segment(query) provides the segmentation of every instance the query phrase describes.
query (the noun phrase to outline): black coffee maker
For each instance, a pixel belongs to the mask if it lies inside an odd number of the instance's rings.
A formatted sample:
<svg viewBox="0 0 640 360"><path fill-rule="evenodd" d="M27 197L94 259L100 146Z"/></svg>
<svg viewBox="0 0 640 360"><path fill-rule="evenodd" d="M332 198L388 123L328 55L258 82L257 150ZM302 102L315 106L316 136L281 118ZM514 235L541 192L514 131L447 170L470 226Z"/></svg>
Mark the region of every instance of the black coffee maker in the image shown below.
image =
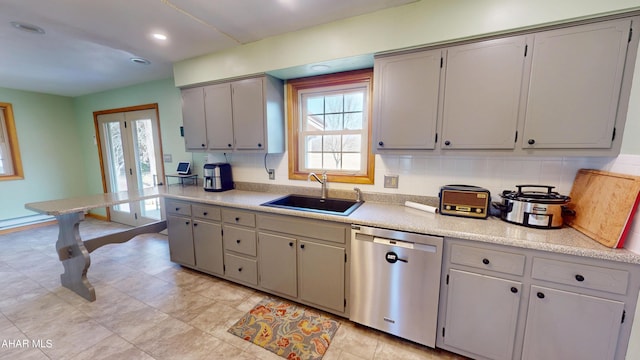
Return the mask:
<svg viewBox="0 0 640 360"><path fill-rule="evenodd" d="M233 183L230 163L212 163L210 164L205 164L203 173L204 179L203 186L205 191L220 192L233 189Z"/></svg>

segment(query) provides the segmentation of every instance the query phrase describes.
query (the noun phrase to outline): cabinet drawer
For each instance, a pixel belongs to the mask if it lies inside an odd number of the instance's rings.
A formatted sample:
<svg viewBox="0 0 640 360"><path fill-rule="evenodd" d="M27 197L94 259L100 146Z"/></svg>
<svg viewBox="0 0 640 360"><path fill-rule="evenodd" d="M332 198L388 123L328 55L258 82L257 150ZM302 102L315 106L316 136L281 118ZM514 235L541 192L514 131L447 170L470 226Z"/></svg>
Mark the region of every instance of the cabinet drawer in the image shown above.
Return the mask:
<svg viewBox="0 0 640 360"><path fill-rule="evenodd" d="M626 271L568 262L541 258L533 258L532 279L542 280L584 288L609 292L619 294L626 294L627 292L629 273Z"/></svg>
<svg viewBox="0 0 640 360"><path fill-rule="evenodd" d="M223 228L223 241L225 250L229 250L240 253L252 256L256 256L256 234L254 230L225 225Z"/></svg>
<svg viewBox="0 0 640 360"><path fill-rule="evenodd" d="M222 217L224 222L244 226L255 227L256 222L255 219L255 214L248 212L239 210L227 209L222 210Z"/></svg>
<svg viewBox="0 0 640 360"><path fill-rule="evenodd" d="M451 263L499 272L521 276L524 275L525 256L506 252L484 249L461 245L453 244L451 248Z"/></svg>
<svg viewBox="0 0 640 360"><path fill-rule="evenodd" d="M258 218L260 228L263 229L311 238L329 241L344 244L348 233L347 228L344 224L332 223L331 222L280 216L260 215Z"/></svg>
<svg viewBox="0 0 640 360"><path fill-rule="evenodd" d="M218 221L222 220L221 219L221 211L219 207L208 205L200 205L192 204L192 212L193 216L202 219Z"/></svg>
<svg viewBox="0 0 640 360"><path fill-rule="evenodd" d="M231 278L255 285L257 285L257 260L240 257L229 253L225 253L225 275Z"/></svg>
<svg viewBox="0 0 640 360"><path fill-rule="evenodd" d="M168 214L173 214L187 216L191 216L191 204L187 202L174 200L166 200L165 205L167 215Z"/></svg>

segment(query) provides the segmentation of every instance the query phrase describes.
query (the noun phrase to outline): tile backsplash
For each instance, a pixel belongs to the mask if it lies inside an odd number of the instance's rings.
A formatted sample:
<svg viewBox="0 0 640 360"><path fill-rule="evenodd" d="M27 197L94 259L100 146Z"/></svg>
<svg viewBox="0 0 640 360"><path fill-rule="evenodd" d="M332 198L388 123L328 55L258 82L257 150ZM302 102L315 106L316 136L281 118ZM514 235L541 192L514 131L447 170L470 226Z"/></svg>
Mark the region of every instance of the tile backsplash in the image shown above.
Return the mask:
<svg viewBox="0 0 640 360"><path fill-rule="evenodd" d="M364 192L372 192L406 194L425 196L438 196L440 186L451 184L463 184L480 186L489 190L495 202L500 200L499 194L504 190L516 190L515 185L528 184L556 186L554 190L564 195L569 195L577 171L582 168L595 169L640 176L640 155L623 155L616 157L495 157L407 155L376 155L375 174L375 185L357 185ZM199 169L204 162L220 162L229 161L233 168L234 181L257 182L282 185L313 187L319 184L288 179L288 161L287 154L269 154L266 159L266 167L276 169L276 180L269 180L265 167L265 158L261 155L235 153L227 156L216 154L194 154L194 162ZM640 216L636 216L632 230L625 247L640 254ZM399 175L398 189L383 188L383 175ZM354 188L353 184L329 183L329 188L348 190Z"/></svg>

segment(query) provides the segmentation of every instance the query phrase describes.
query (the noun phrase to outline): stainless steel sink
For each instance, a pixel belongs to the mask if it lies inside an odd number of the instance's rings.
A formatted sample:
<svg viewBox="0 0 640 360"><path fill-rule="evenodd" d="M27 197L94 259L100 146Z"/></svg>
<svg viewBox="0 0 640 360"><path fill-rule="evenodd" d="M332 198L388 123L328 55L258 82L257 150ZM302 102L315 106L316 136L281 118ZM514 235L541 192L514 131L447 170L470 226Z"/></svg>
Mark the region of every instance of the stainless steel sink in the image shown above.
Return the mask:
<svg viewBox="0 0 640 360"><path fill-rule="evenodd" d="M345 199L331 198L325 198L291 194L262 204L260 205L265 206L289 209L321 213L337 215L347 216L357 209L364 201L358 201Z"/></svg>

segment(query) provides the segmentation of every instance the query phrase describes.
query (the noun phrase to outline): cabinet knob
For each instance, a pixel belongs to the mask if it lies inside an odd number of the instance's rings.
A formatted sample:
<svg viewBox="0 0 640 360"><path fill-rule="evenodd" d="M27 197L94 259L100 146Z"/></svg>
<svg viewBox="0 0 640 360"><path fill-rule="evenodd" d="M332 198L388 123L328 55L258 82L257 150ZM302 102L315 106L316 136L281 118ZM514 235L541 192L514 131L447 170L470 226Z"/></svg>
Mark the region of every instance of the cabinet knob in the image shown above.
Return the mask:
<svg viewBox="0 0 640 360"><path fill-rule="evenodd" d="M382 147L384 146L384 142L383 141L379 141L378 144L381 148Z"/></svg>
<svg viewBox="0 0 640 360"><path fill-rule="evenodd" d="M198 225L198 223L194 223L193 225L194 227Z"/></svg>
<svg viewBox="0 0 640 360"><path fill-rule="evenodd" d="M201 144L201 147L206 147L206 145L205 144Z"/></svg>
<svg viewBox="0 0 640 360"><path fill-rule="evenodd" d="M241 272L243 268L241 266L239 269L238 267L238 272Z"/></svg>
<svg viewBox="0 0 640 360"><path fill-rule="evenodd" d="M203 216L207 216L208 214L208 212L203 212Z"/></svg>
<svg viewBox="0 0 640 360"><path fill-rule="evenodd" d="M447 140L443 143L447 146L451 145L451 142L448 140Z"/></svg>
<svg viewBox="0 0 640 360"><path fill-rule="evenodd" d="M239 222L240 218L238 217L236 217L235 220L237 222Z"/></svg>
<svg viewBox="0 0 640 360"><path fill-rule="evenodd" d="M584 276L583 276L579 274L577 274L576 276L575 274L575 279L579 282L583 282L585 280Z"/></svg>
<svg viewBox="0 0 640 360"><path fill-rule="evenodd" d="M231 148L232 146L232 144L228 144L228 147Z"/></svg>
<svg viewBox="0 0 640 360"><path fill-rule="evenodd" d="M188 225L191 223L188 221L186 221L185 224Z"/></svg>
<svg viewBox="0 0 640 360"><path fill-rule="evenodd" d="M489 259L485 258L483 258L482 262L484 262L482 263L486 265L490 264L490 263Z"/></svg>
<svg viewBox="0 0 640 360"><path fill-rule="evenodd" d="M304 249L305 247L304 243L303 245L302 243L300 246L301 249Z"/></svg>
<svg viewBox="0 0 640 360"><path fill-rule="evenodd" d="M293 242L289 242L289 246L292 247L293 247L294 243L293 245Z"/></svg>
<svg viewBox="0 0 640 360"><path fill-rule="evenodd" d="M236 242L238 244L240 244L241 240L239 239L237 239Z"/></svg>
<svg viewBox="0 0 640 360"><path fill-rule="evenodd" d="M533 139L529 139L528 142L529 145L531 145L535 144L535 140Z"/></svg>
<svg viewBox="0 0 640 360"><path fill-rule="evenodd" d="M518 293L518 289L515 287L511 287L510 291L515 294L516 293Z"/></svg>
<svg viewBox="0 0 640 360"><path fill-rule="evenodd" d="M262 144L260 143L258 143L258 147L262 147Z"/></svg>
<svg viewBox="0 0 640 360"><path fill-rule="evenodd" d="M177 207L176 206L175 211L179 211L180 209L181 208Z"/></svg>
<svg viewBox="0 0 640 360"><path fill-rule="evenodd" d="M541 292L537 292L536 296L541 299L544 299L545 298L545 294Z"/></svg>

